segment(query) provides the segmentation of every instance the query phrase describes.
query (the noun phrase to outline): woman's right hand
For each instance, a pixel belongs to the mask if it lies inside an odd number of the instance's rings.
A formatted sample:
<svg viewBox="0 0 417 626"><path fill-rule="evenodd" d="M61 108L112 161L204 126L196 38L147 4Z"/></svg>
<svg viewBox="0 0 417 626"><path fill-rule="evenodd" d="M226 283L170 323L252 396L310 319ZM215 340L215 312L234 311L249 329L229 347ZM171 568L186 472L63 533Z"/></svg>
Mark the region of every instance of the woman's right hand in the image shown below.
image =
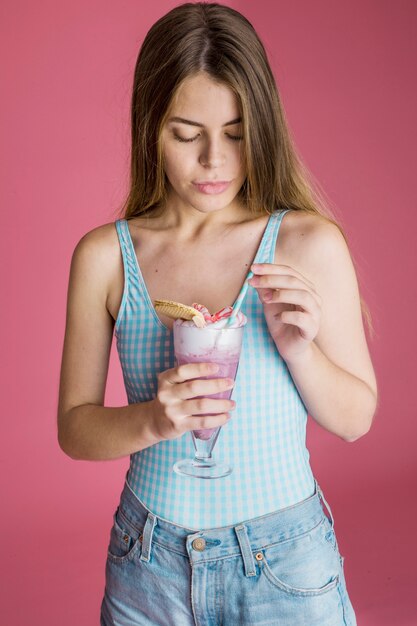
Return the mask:
<svg viewBox="0 0 417 626"><path fill-rule="evenodd" d="M161 440L176 439L187 431L212 429L222 426L231 418L229 412L235 408L235 401L222 398L196 397L223 393L235 386L233 379L225 378L199 379L204 376L215 376L218 370L214 364L206 363L191 363L180 365L174 368L166 370L158 374L158 390L155 399L151 402L152 410L152 433Z"/></svg>

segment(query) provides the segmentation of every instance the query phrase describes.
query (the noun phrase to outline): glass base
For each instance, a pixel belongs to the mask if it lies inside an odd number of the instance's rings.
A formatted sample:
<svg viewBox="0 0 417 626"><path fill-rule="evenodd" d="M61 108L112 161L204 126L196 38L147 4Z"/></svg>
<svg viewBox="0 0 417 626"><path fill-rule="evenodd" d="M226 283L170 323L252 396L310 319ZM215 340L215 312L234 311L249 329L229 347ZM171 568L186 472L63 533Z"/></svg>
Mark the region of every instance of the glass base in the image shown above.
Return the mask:
<svg viewBox="0 0 417 626"><path fill-rule="evenodd" d="M195 458L193 459L184 459L175 463L173 466L174 471L178 474L197 478L208 479L214 479L223 477L229 475L234 469L229 465L220 461L216 461L215 459L201 459Z"/></svg>

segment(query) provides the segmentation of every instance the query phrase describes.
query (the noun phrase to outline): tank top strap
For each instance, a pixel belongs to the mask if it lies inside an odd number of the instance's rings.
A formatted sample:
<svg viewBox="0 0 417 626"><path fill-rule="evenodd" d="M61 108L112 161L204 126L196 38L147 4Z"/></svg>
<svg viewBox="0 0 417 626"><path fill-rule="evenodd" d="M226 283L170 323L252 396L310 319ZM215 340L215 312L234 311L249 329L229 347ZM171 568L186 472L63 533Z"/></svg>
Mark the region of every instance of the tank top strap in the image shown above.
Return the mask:
<svg viewBox="0 0 417 626"><path fill-rule="evenodd" d="M286 209L281 211L277 211L271 214L269 218L258 248L251 265L257 263L274 263L276 242L283 215L291 209ZM248 291L246 281L246 277L238 297L234 303L233 308L238 305L242 307Z"/></svg>
<svg viewBox="0 0 417 626"><path fill-rule="evenodd" d="M115 222L115 224L122 254L125 279L125 293L127 294L130 289L134 286L139 288L139 283L137 267L137 259L128 227L127 220L125 219L120 219Z"/></svg>
<svg viewBox="0 0 417 626"><path fill-rule="evenodd" d="M284 210L279 210L271 214L268 224L254 260L253 263L274 263L277 238L279 233L279 231L284 215L292 209L282 209Z"/></svg>

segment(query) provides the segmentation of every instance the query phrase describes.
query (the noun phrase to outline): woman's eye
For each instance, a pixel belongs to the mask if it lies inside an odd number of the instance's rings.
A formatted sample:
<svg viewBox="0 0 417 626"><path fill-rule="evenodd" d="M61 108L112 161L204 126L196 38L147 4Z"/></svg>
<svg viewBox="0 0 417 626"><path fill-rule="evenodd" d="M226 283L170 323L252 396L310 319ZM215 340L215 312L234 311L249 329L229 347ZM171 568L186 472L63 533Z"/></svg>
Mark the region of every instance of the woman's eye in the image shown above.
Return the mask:
<svg viewBox="0 0 417 626"><path fill-rule="evenodd" d="M182 142L192 142L198 139L199 135L196 136L192 138L183 138L175 134L174 133L174 137L177 141ZM232 140L238 141L243 139L243 137L242 136L238 136L226 135Z"/></svg>
<svg viewBox="0 0 417 626"><path fill-rule="evenodd" d="M182 138L179 136L175 134L174 133L174 137L177 141L184 142L191 142L198 138L198 134L196 137L187 139L186 138Z"/></svg>

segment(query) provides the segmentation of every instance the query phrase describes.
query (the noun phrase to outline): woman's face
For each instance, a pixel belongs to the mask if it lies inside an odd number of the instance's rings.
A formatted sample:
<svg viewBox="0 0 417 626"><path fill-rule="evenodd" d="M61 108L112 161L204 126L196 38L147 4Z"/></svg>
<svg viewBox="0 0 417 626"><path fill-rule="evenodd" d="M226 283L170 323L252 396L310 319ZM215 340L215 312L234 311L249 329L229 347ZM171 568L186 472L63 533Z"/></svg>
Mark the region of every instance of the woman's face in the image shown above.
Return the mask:
<svg viewBox="0 0 417 626"><path fill-rule="evenodd" d="M168 202L174 203L176 207L188 209L192 208L205 213L216 211L226 207L233 208L236 195L245 181L246 175L243 164L244 152L241 117L236 97L228 86L216 84L206 74L202 73L185 80L171 109L166 123L162 131L162 145L165 167L165 172L170 184L168 191ZM225 182L229 184L215 186L201 185L206 182ZM178 117L189 122L180 121Z"/></svg>

